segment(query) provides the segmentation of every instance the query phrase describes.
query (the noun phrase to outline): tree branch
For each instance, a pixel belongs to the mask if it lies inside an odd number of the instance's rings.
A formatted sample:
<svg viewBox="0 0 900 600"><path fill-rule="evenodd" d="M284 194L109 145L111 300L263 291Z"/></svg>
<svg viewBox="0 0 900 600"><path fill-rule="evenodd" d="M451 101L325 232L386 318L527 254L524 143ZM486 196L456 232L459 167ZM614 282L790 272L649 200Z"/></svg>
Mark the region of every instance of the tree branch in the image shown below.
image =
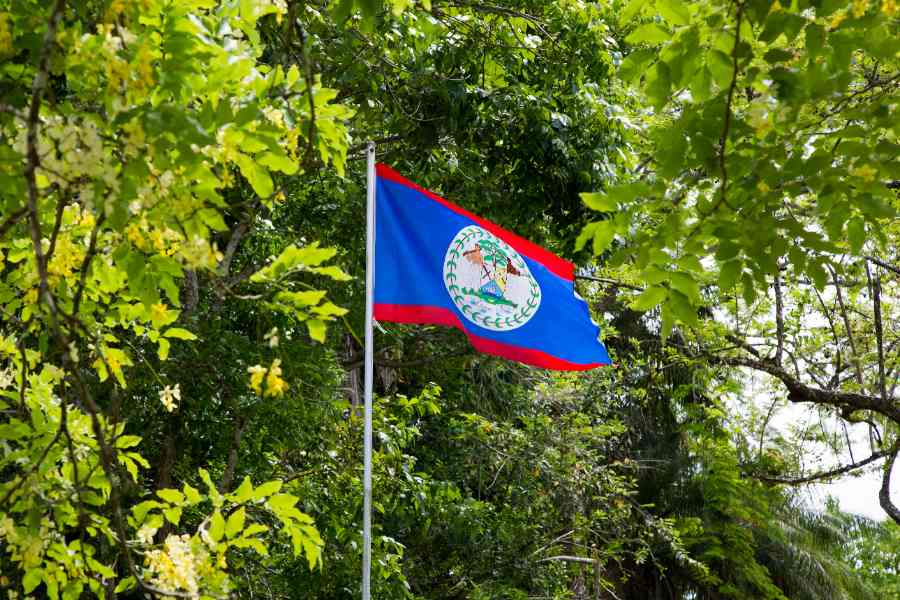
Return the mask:
<svg viewBox="0 0 900 600"><path fill-rule="evenodd" d="M723 127L719 143L719 163L722 179L720 188L721 192L720 198L711 213L715 212L721 204L726 202L727 194L728 176L726 164L726 147L731 123L733 98L739 74L738 51L741 39L741 25L744 7L743 3L738 2L736 12L735 40L732 52L733 72L726 100Z"/></svg>
<svg viewBox="0 0 900 600"><path fill-rule="evenodd" d="M900 509L892 501L890 495L890 481L895 461L900 450L900 442L896 442L884 466L881 489L879 491L879 500L880 504L885 511L896 523L900 524Z"/></svg>
<svg viewBox="0 0 900 600"><path fill-rule="evenodd" d="M881 303L881 278L879 273L873 277L867 262L865 266L867 276L872 290L874 319L878 358L879 389L881 396L883 402L887 403L887 394L885 370L885 361L883 335Z"/></svg>
<svg viewBox="0 0 900 600"><path fill-rule="evenodd" d="M776 301L776 333L777 345L775 357L775 362L780 365L782 362L782 358L784 346L784 310L780 270L775 274L774 286Z"/></svg>
<svg viewBox="0 0 900 600"><path fill-rule="evenodd" d="M65 0L57 0L52 10L44 36L38 68L33 80L30 104L26 121L26 164L24 172L28 190L27 209L31 235L40 281L41 296L47 295L47 266L42 247L42 239L38 201L38 188L36 178L36 170L40 163L38 152L38 124L40 120L40 109L49 74L51 48L55 40L57 28L65 8ZM48 298L52 312L54 303Z"/></svg>
<svg viewBox="0 0 900 600"><path fill-rule="evenodd" d="M871 256L865 256L866 260L878 265L900 276L900 268L885 262L881 260Z"/></svg>
<svg viewBox="0 0 900 600"><path fill-rule="evenodd" d="M866 459L826 471L822 471L811 475L794 478L766 475L761 475L753 474L749 476L762 482L789 485L799 485L825 479L830 479L848 473L889 456L893 450L889 449L874 453Z"/></svg>
<svg viewBox="0 0 900 600"><path fill-rule="evenodd" d="M730 366L749 368L766 373L780 380L788 390L788 400L795 403L806 402L845 409L851 413L857 410L869 410L884 415L900 423L900 405L891 397L884 403L880 397L851 392L841 392L816 388L805 384L768 358L752 359L744 357L724 357L712 355L711 361Z"/></svg>

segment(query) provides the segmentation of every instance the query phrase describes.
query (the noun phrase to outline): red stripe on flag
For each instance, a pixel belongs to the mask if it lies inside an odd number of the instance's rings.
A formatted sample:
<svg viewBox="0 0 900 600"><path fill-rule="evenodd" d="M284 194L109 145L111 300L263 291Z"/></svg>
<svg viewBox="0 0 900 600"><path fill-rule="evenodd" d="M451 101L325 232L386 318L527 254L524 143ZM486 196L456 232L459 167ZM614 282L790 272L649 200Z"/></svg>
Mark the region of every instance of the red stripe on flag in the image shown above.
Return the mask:
<svg viewBox="0 0 900 600"><path fill-rule="evenodd" d="M607 363L598 363L580 364L561 359L541 351L503 343L478 336L470 332L453 312L445 308L423 305L408 305L376 303L374 307L374 319L384 321L413 324L436 324L455 328L463 332L477 351L513 360L538 367L558 370L577 371L588 370L607 365Z"/></svg>
<svg viewBox="0 0 900 600"><path fill-rule="evenodd" d="M472 220L485 229L506 242L517 251L542 264L553 273L562 278L570 281L574 281L574 265L549 251L458 206L405 178L390 167L379 162L376 166L377 176L390 181L406 186L423 194L453 211Z"/></svg>

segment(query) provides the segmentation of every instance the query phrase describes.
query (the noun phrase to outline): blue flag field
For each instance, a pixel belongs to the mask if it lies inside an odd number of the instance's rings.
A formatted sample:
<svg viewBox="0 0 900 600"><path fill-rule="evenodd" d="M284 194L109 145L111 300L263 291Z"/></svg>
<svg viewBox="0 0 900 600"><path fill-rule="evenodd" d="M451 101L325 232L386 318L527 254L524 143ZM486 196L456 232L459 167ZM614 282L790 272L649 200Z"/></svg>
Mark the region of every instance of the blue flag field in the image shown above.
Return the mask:
<svg viewBox="0 0 900 600"><path fill-rule="evenodd" d="M408 180L386 165L376 165L376 216L374 286L374 318L379 321L446 325L463 331L476 350L538 367L560 370L587 370L611 363L604 345L598 340L599 328L591 319L587 305L574 291L574 264L443 199Z"/></svg>

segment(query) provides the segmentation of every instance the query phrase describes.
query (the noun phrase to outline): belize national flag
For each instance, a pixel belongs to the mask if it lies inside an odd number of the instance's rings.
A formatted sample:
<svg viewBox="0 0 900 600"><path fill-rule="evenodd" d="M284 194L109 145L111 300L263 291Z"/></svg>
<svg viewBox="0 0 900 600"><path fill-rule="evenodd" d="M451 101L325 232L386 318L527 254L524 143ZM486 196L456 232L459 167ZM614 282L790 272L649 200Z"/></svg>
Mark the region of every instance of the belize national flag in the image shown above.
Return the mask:
<svg viewBox="0 0 900 600"><path fill-rule="evenodd" d="M587 304L574 293L574 264L471 213L405 179L388 166L376 165L376 194L374 292L374 318L379 321L446 325L463 331L476 350L539 367L561 370L587 370L611 363L604 345L598 339L599 329L591 319Z"/></svg>

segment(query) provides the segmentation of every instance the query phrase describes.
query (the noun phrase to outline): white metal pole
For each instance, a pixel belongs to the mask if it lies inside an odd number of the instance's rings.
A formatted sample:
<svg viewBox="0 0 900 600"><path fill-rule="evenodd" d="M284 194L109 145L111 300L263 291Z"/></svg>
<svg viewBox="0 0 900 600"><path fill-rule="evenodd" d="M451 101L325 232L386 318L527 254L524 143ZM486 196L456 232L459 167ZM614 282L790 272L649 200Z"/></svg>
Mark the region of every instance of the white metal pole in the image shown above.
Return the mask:
<svg viewBox="0 0 900 600"><path fill-rule="evenodd" d="M367 202L366 281L365 334L364 365L364 493L362 590L362 600L370 600L371 558L371 544L372 540L371 523L372 501L372 415L373 393L373 311L374 281L375 217L375 142L369 142L367 146Z"/></svg>

